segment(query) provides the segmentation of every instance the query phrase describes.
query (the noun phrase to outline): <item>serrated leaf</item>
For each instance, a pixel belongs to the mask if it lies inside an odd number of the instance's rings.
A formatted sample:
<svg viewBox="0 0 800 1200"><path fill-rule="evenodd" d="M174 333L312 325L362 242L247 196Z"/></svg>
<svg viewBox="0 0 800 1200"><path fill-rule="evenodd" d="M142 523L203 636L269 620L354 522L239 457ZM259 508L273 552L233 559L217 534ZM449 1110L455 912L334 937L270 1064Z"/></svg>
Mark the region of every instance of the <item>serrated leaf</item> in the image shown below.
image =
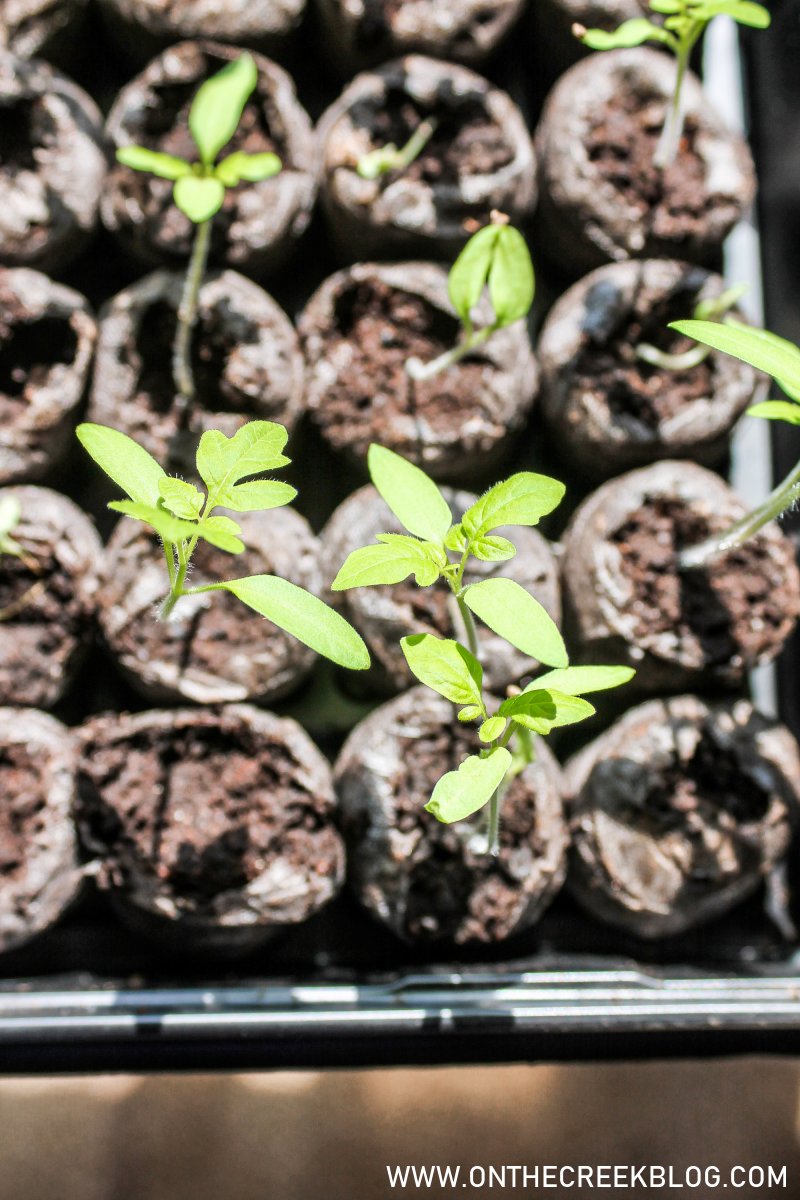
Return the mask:
<svg viewBox="0 0 800 1200"><path fill-rule="evenodd" d="M248 53L244 53L202 84L195 96L190 109L188 121L190 131L199 151L201 159L206 165L213 164L220 151L230 140L237 128L244 108L257 83L258 74L254 58Z"/></svg>
<svg viewBox="0 0 800 1200"><path fill-rule="evenodd" d="M481 706L475 705L467 705L458 712L458 720L462 722L469 722L481 718L484 714L484 710Z"/></svg>
<svg viewBox="0 0 800 1200"><path fill-rule="evenodd" d="M224 506L236 512L246 512L265 511L291 503L297 495L297 490L292 486L281 481L269 480L256 480L226 487Z"/></svg>
<svg viewBox="0 0 800 1200"><path fill-rule="evenodd" d="M110 479L114 482L134 501L157 507L160 497L160 481L167 476L163 469L145 449L128 436L112 428L90 423L83 423L77 427L76 435L86 451Z"/></svg>
<svg viewBox="0 0 800 1200"><path fill-rule="evenodd" d="M489 801L507 773L512 761L511 755L507 749L500 746L484 757L470 756L461 763L457 770L446 773L437 783L425 808L444 824L464 819L480 809Z"/></svg>
<svg viewBox="0 0 800 1200"><path fill-rule="evenodd" d="M497 484L477 500L467 511L462 519L462 527L471 539L480 538L495 528L510 525L532 526L558 506L565 493L565 486L556 479L530 472L520 472Z"/></svg>
<svg viewBox="0 0 800 1200"><path fill-rule="evenodd" d="M469 586L464 593L464 601L473 613L496 633L526 654L549 666L568 667L568 658L561 633L553 620L541 604L514 580L502 578L484 580Z"/></svg>
<svg viewBox="0 0 800 1200"><path fill-rule="evenodd" d="M523 727L545 736L554 728L577 723L593 715L596 710L587 700L548 688L528 691L505 700L499 708L499 712L503 717L511 719Z"/></svg>
<svg viewBox="0 0 800 1200"><path fill-rule="evenodd" d="M220 180L212 177L202 177L191 174L180 178L174 183L173 198L176 205L193 223L199 224L211 219L221 209L225 195L225 189Z"/></svg>
<svg viewBox="0 0 800 1200"><path fill-rule="evenodd" d="M215 176L227 187L234 187L242 181L251 182L259 182L272 177L280 172L282 165L280 157L272 153L249 154L243 151L236 151L226 157L214 169Z"/></svg>
<svg viewBox="0 0 800 1200"><path fill-rule="evenodd" d="M175 516L161 506L130 500L112 502L108 504L109 509L143 522L151 526L165 542L177 543L191 539L196 534L198 526Z"/></svg>
<svg viewBox="0 0 800 1200"><path fill-rule="evenodd" d="M478 735L480 740L485 743L489 743L493 741L503 733L506 727L506 722L504 718L500 716L497 716L486 719L480 727Z"/></svg>
<svg viewBox="0 0 800 1200"><path fill-rule="evenodd" d="M610 32L599 29L588 29L578 38L583 44L592 49L601 51L619 48L631 48L652 40L669 43L670 38L666 31L645 18L632 18L622 23L616 30Z"/></svg>
<svg viewBox="0 0 800 1200"><path fill-rule="evenodd" d="M586 666L573 666L562 669L557 669L540 676L524 689L525 693L547 689L551 689L566 695L579 696L622 686L631 680L636 674L635 669L624 666L590 665Z"/></svg>
<svg viewBox="0 0 800 1200"><path fill-rule="evenodd" d="M434 583L440 574L440 567L435 555L435 547L404 535L382 535L378 544L361 548L351 552L331 585L333 591L341 591L363 586L389 585L398 583L413 574L419 586L428 586Z"/></svg>
<svg viewBox="0 0 800 1200"><path fill-rule="evenodd" d="M368 465L372 482L392 512L409 532L427 541L442 543L453 522L451 511L439 488L421 469L387 448L374 444L368 450Z"/></svg>
<svg viewBox="0 0 800 1200"><path fill-rule="evenodd" d="M120 147L116 152L116 158L121 164L138 171L147 172L161 178L174 181L193 172L191 164L185 160L174 156L135 145Z"/></svg>
<svg viewBox="0 0 800 1200"><path fill-rule="evenodd" d="M449 273L448 280L448 293L454 309L464 324L469 328L471 324L471 311L478 303L489 275L495 246L502 226L491 224L477 231L468 241L458 256Z"/></svg>
<svg viewBox="0 0 800 1200"><path fill-rule="evenodd" d="M193 485L185 481L174 477L165 476L159 480L159 493L164 505L173 515L188 520L197 520L205 502L205 496Z"/></svg>
<svg viewBox="0 0 800 1200"><path fill-rule="evenodd" d="M672 322L669 327L715 350L727 353L772 376L790 396L800 398L800 349L794 344L767 331L735 323L724 323L689 320Z"/></svg>
<svg viewBox="0 0 800 1200"><path fill-rule="evenodd" d="M452 639L444 639L428 634L418 634L401 638L400 646L410 669L418 680L455 704L482 706L482 687L483 673L480 664L470 651Z"/></svg>
<svg viewBox="0 0 800 1200"><path fill-rule="evenodd" d="M235 554L243 552L246 547L241 539L241 527L230 518L223 515L216 515L205 519L196 528L196 533L214 546L227 552Z"/></svg>
<svg viewBox="0 0 800 1200"><path fill-rule="evenodd" d="M512 226L501 226L495 244L488 279L488 291L497 322L500 326L507 326L527 316L533 302L535 291L535 279L533 266L527 244L521 233Z"/></svg>
<svg viewBox="0 0 800 1200"><path fill-rule="evenodd" d="M747 415L759 417L770 420L781 420L794 425L800 424L800 404L786 400L784 401L766 401L753 405L746 410Z"/></svg>
<svg viewBox="0 0 800 1200"><path fill-rule="evenodd" d="M507 539L497 535L488 535L477 539L471 543L471 552L478 559L484 561L505 561L514 557L517 552L515 546Z"/></svg>
<svg viewBox="0 0 800 1200"><path fill-rule="evenodd" d="M281 453L288 439L288 431L282 425L266 421L249 421L230 438L218 430L207 430L201 437L197 453L197 469L208 490L210 506L234 507L237 500L234 485L251 476L286 465L290 461Z"/></svg>
<svg viewBox="0 0 800 1200"><path fill-rule="evenodd" d="M355 670L367 669L370 665L369 652L361 637L344 618L318 598L297 585L276 576L258 575L212 585L208 590L226 590L237 596L242 602L316 652L343 667Z"/></svg>

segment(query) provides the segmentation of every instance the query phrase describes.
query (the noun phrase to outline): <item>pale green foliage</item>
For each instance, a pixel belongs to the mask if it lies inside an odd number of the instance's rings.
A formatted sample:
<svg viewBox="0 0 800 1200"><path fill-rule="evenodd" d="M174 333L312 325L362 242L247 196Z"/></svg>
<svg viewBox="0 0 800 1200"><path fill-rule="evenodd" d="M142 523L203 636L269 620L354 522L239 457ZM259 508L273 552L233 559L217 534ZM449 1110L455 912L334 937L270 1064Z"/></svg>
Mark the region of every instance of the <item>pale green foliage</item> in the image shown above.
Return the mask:
<svg viewBox="0 0 800 1200"><path fill-rule="evenodd" d="M12 535L16 529L21 519L21 506L19 501L15 496L7 495L0 499L0 555L4 554L19 557L24 553L22 547Z"/></svg>
<svg viewBox="0 0 800 1200"><path fill-rule="evenodd" d="M721 324L705 321L687 320L672 323L669 327L715 350L726 353L771 376L792 402L768 401L751 407L748 411L751 415L784 420L792 424L800 424L800 347L767 331L739 324Z"/></svg>
<svg viewBox="0 0 800 1200"><path fill-rule="evenodd" d="M226 189L234 187L242 181L255 182L270 178L282 169L280 159L272 153L248 154L242 150L233 152L220 162L216 162L219 153L235 134L245 106L257 83L257 67L250 53L244 53L200 86L193 100L188 121L191 134L198 151L199 161L193 162L136 145L119 148L116 157L123 165L173 181L173 198L177 207L193 222L199 224L211 219L222 206Z"/></svg>
<svg viewBox="0 0 800 1200"><path fill-rule="evenodd" d="M199 539L233 555L244 551L241 526L227 514L214 512L219 506L238 512L265 510L289 503L297 493L290 485L269 479L253 480L252 476L283 467L290 461L283 452L289 434L281 425L266 421L252 421L242 426L231 438L212 430L202 434L197 453L197 471L206 492L191 483L169 476L145 449L120 431L93 424L81 424L76 433L84 448L108 476L126 493L129 499L110 502L109 508L151 526L163 542L169 587L162 611L166 617L182 596L225 590L320 654L345 667L362 670L369 666L369 655L361 638L339 614L298 586L275 576L261 575L189 588L184 587L192 555Z"/></svg>

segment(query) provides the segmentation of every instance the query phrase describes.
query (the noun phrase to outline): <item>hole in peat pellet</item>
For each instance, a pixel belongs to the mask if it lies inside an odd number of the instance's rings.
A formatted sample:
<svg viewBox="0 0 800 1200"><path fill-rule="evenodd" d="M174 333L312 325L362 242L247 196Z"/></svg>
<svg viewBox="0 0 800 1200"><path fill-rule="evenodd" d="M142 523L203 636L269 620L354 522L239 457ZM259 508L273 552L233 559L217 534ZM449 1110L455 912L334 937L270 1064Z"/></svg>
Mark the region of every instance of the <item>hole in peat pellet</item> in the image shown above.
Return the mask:
<svg viewBox="0 0 800 1200"><path fill-rule="evenodd" d="M19 171L28 170L37 171L37 163L34 150L40 143L42 133L39 111L40 107L35 100L28 97L16 97L10 101L0 102L0 127L2 131L0 138L0 174L12 175Z"/></svg>
<svg viewBox="0 0 800 1200"><path fill-rule="evenodd" d="M44 316L35 320L17 319L15 311L19 306L15 299L0 294L0 420L9 419L14 411L29 398L32 392L43 384L54 365L74 363L79 337L66 317Z"/></svg>

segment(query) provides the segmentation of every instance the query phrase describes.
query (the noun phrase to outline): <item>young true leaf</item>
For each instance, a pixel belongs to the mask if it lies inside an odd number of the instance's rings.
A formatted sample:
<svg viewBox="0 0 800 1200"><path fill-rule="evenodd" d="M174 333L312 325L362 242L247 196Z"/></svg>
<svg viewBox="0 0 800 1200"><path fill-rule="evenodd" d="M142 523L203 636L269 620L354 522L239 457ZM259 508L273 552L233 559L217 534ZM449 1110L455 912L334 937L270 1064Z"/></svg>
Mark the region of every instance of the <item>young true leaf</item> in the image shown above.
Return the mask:
<svg viewBox="0 0 800 1200"><path fill-rule="evenodd" d="M493 487L476 501L465 513L461 523L462 529L471 539L479 539L492 530L504 526L532 526L556 508L562 500L566 490L563 484L549 477L529 472L523 472L514 475Z"/></svg>
<svg viewBox="0 0 800 1200"><path fill-rule="evenodd" d="M226 157L215 167L215 176L227 187L234 187L242 181L251 182L259 182L272 177L280 172L282 164L277 155L267 152L250 155L243 151L236 151Z"/></svg>
<svg viewBox="0 0 800 1200"><path fill-rule="evenodd" d="M197 535L216 547L229 553L237 554L245 551L245 546L241 538L241 528L235 521L223 515L215 515L204 519L196 528Z"/></svg>
<svg viewBox="0 0 800 1200"><path fill-rule="evenodd" d="M443 555L430 545L402 535L379 535L379 544L357 549L350 554L331 585L333 591L340 591L362 586L389 585L398 583L413 574L419 586L428 586L434 583L440 574Z"/></svg>
<svg viewBox="0 0 800 1200"><path fill-rule="evenodd" d="M79 440L91 457L100 467L132 500L155 508L159 505L161 480L166 477L166 473L151 455L135 441L117 430L96 424L85 423L78 426L76 433Z"/></svg>
<svg viewBox="0 0 800 1200"><path fill-rule="evenodd" d="M149 173L161 178L174 181L192 173L191 164L185 160L171 155L135 145L131 145L117 149L116 158L120 163L132 169Z"/></svg>
<svg viewBox="0 0 800 1200"><path fill-rule="evenodd" d="M165 476L159 480L159 493L166 508L176 516L190 521L198 519L206 499L201 492L193 485L181 479Z"/></svg>
<svg viewBox="0 0 800 1200"><path fill-rule="evenodd" d="M492 630L528 655L549 666L564 667L568 666L568 657L560 631L542 605L515 581L503 578L495 578L481 581L468 587L464 593L464 600L469 609Z"/></svg>
<svg viewBox="0 0 800 1200"><path fill-rule="evenodd" d="M468 705L460 709L457 715L460 722L469 722L483 717L485 711L482 705Z"/></svg>
<svg viewBox="0 0 800 1200"><path fill-rule="evenodd" d="M464 819L486 805L497 790L511 765L512 759L510 752L502 747L497 747L484 757L471 756L464 760L456 771L447 772L437 783L430 800L424 808L445 824Z"/></svg>
<svg viewBox="0 0 800 1200"><path fill-rule="evenodd" d="M207 431L202 435L197 453L197 468L207 488L212 506L219 505L236 509L235 485L247 477L286 465L290 460L281 453L289 436L284 426L269 421L251 421L244 425L230 438L216 430Z"/></svg>
<svg viewBox="0 0 800 1200"><path fill-rule="evenodd" d="M111 510L141 521L152 526L164 542L176 543L191 538L197 531L196 525L175 516L160 505L151 505L138 501L125 500L109 502L108 506Z"/></svg>
<svg viewBox="0 0 800 1200"><path fill-rule="evenodd" d="M560 693L552 688L527 691L506 700L500 705L499 714L541 735L546 735L554 728L580 722L595 713L594 707L588 702L578 697Z"/></svg>
<svg viewBox="0 0 800 1200"><path fill-rule="evenodd" d="M449 507L437 485L419 468L389 449L373 444L368 451L368 465L372 482L392 512L409 532L427 541L441 544L452 524L453 518Z"/></svg>
<svg viewBox="0 0 800 1200"><path fill-rule="evenodd" d="M507 539L497 535L484 535L470 542L470 551L478 559L482 561L506 561L516 556L516 547Z"/></svg>
<svg viewBox="0 0 800 1200"><path fill-rule="evenodd" d="M281 481L269 480L252 480L247 482L225 487L225 501L217 501L233 511L240 512L265 511L291 503L297 495L296 488Z"/></svg>
<svg viewBox="0 0 800 1200"><path fill-rule="evenodd" d="M498 716L490 718L483 722L479 730L479 737L481 741L488 744L502 735L506 727L506 720L501 716Z"/></svg>
<svg viewBox="0 0 800 1200"><path fill-rule="evenodd" d="M456 704L482 707L482 668L473 655L464 647L452 639L443 639L427 634L404 637L400 645L410 669L417 679Z"/></svg>
<svg viewBox="0 0 800 1200"><path fill-rule="evenodd" d="M219 179L212 177L201 177L191 174L180 177L174 184L173 196L176 205L194 224L201 224L211 219L220 209L224 201L225 193L224 185Z"/></svg>
<svg viewBox="0 0 800 1200"><path fill-rule="evenodd" d="M256 86L258 77L255 61L249 53L244 53L200 86L193 101L189 115L189 128L204 164L212 165L220 151L230 140L237 128L246 103Z"/></svg>
<svg viewBox="0 0 800 1200"><path fill-rule="evenodd" d="M613 689L630 681L636 673L632 668L621 666L601 666L574 666L550 671L540 676L526 687L525 692L547 689L573 696L581 696L599 691Z"/></svg>

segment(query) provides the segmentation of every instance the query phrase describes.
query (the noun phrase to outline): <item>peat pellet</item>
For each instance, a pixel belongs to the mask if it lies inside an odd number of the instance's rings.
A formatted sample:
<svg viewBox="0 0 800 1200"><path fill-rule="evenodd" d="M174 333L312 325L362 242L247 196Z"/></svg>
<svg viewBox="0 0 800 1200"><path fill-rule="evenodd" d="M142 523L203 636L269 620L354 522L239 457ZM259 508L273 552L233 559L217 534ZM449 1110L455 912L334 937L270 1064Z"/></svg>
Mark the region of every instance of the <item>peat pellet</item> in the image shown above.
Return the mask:
<svg viewBox="0 0 800 1200"><path fill-rule="evenodd" d="M415 52L473 65L479 64L493 51L515 23L524 6L524 0L415 0L405 3L386 0L317 0L317 8L325 38L326 51L344 73L349 73L381 63L400 54Z"/></svg>
<svg viewBox="0 0 800 1200"><path fill-rule="evenodd" d="M82 250L95 226L100 193L105 181L107 164L101 127L102 118L93 100L80 88L42 60L27 61L0 51L0 109L3 131L0 140L0 266L31 266L47 271L64 266Z"/></svg>
<svg viewBox="0 0 800 1200"><path fill-rule="evenodd" d="M56 58L60 61L76 47L83 29L88 0L0 0L0 49L7 50L19 57L27 59L33 57Z"/></svg>
<svg viewBox="0 0 800 1200"><path fill-rule="evenodd" d="M223 206L212 223L210 262L235 267L257 277L272 271L284 262L309 223L316 196L313 133L308 115L299 103L292 80L284 70L261 55L254 55L258 71L257 87L246 104L236 132L219 156L241 150L250 153L276 152L282 162L282 171L273 178L228 189ZM133 143L195 161L199 155L188 128L188 111L199 86L242 52L236 48L213 42L183 42L166 50L120 91L106 122L106 134L114 149ZM149 262L185 263L190 253L196 226L172 202L172 182L115 163L101 201L101 216L105 226L139 257Z"/></svg>
<svg viewBox="0 0 800 1200"><path fill-rule="evenodd" d="M536 137L540 190L536 244L562 271L579 275L607 262L635 258L663 257L715 265L724 239L752 202L756 180L750 153L742 137L728 129L707 101L697 77L687 72L682 91L686 112L685 132L676 161L662 170L652 162L675 81L675 59L657 51L639 48L599 53L577 64L562 76L548 97Z"/></svg>
<svg viewBox="0 0 800 1200"><path fill-rule="evenodd" d="M564 774L571 806L572 850L568 882L570 891L590 914L637 937L651 939L669 937L717 917L754 892L786 854L800 799L800 755L789 730L757 713L746 700L715 707L694 696L685 695L668 700L654 700L633 709L567 763Z"/></svg>
<svg viewBox="0 0 800 1200"><path fill-rule="evenodd" d="M78 826L87 849L99 858L98 882L122 917L136 930L160 938L179 951L236 956L253 949L279 929L306 920L338 892L344 873L343 843L334 826L335 801L329 764L297 723L244 704L217 709L152 710L132 715L105 715L89 721L80 732Z"/></svg>
<svg viewBox="0 0 800 1200"><path fill-rule="evenodd" d="M372 666L369 681L378 691L390 694L408 686L414 681L399 645L401 637L418 633L466 639L451 591L442 580L432 587L420 588L411 577L398 585L357 588L332 596L345 616L359 631L371 650ZM516 527L497 530L517 547L516 557L504 562L482 562L471 558L465 583L498 576L512 578L537 599L558 624L562 619L557 563L548 542L533 528ZM351 551L374 543L378 534L406 532L373 486L368 485L355 492L336 509L321 534L323 577L331 581ZM532 673L539 664L476 621L478 637L487 686L498 691ZM444 491L456 521L477 498L470 493Z"/></svg>
<svg viewBox="0 0 800 1200"><path fill-rule="evenodd" d="M522 222L531 213L536 195L533 147L522 114L507 94L466 68L419 55L409 55L356 77L324 114L318 126L321 198L335 247L347 261L415 254L452 258L479 226L488 223L493 209L508 214L513 224ZM425 120L436 121L435 130L421 153L407 168L370 180L359 176L356 166L363 155L392 143L401 148Z"/></svg>
<svg viewBox="0 0 800 1200"><path fill-rule="evenodd" d="M793 628L800 610L800 578L791 542L774 523L742 546L728 551L702 569L678 570L679 552L723 531L746 513L745 505L715 473L692 463L668 461L625 474L599 487L575 512L564 536L562 577L566 627L583 662L626 662L638 669L633 686L649 691L676 690L697 683L738 686L749 669L776 657Z"/></svg>
<svg viewBox="0 0 800 1200"><path fill-rule="evenodd" d="M561 453L591 479L600 479L665 458L688 458L710 465L724 457L732 426L754 398L762 377L747 365L727 355L710 352L703 362L677 370L650 364L637 355L637 347L644 344L671 355L682 355L697 344L667 328L671 321L692 316L698 301L718 299L727 287L722 278L699 267L673 261L653 259L609 264L594 271L571 287L552 308L541 331L537 352L541 370L541 410Z"/></svg>
<svg viewBox="0 0 800 1200"><path fill-rule="evenodd" d="M328 277L310 299L298 324L306 365L306 403L311 417L330 446L363 464L371 443L378 442L420 465L435 478L465 482L499 463L524 425L538 390L538 371L524 320L495 332L478 351L427 380L414 381L405 367L412 356L426 363L457 343L461 329L448 297L446 269L432 263L413 262L388 265L362 263ZM492 320L487 298L475 310L476 327Z"/></svg>
<svg viewBox="0 0 800 1200"><path fill-rule="evenodd" d="M161 463L193 464L198 437L208 428L220 429L230 437L249 418L273 420L293 429L303 402L303 361L297 336L289 318L271 297L252 281L230 270L210 275L200 289L197 322L192 334L191 357L197 392L196 401L187 407L178 403L172 370L172 352L183 279L180 275L162 271L149 275L113 297L100 313L97 353L88 411L90 420L116 427L142 443Z"/></svg>
<svg viewBox="0 0 800 1200"><path fill-rule="evenodd" d="M181 598L167 622L159 618L159 608L168 588L163 549L157 537L139 523L123 518L116 526L104 553L98 602L99 622L107 645L115 661L136 690L152 703L187 701L206 704L247 700L271 702L291 692L306 678L315 660L315 653L226 592L215 592ZM200 542L193 556L191 586L259 574L275 574L318 595L321 590L317 541L304 518L289 508L262 513L235 514L247 549L236 557Z"/></svg>
<svg viewBox="0 0 800 1200"><path fill-rule="evenodd" d="M349 884L367 910L406 942L494 943L531 929L559 890L565 874L568 834L562 806L560 769L545 745L537 739L535 761L511 782L502 805L498 855L487 854L485 837L478 830L482 817L474 818L474 835L463 822L445 826L424 809L438 779L479 748L474 729L458 723L453 706L426 688L416 687L373 711L349 736L335 765L334 774L347 850Z"/></svg>
<svg viewBox="0 0 800 1200"><path fill-rule="evenodd" d="M70 445L78 406L83 398L96 338L96 325L84 296L28 268L0 269L0 484L40 481L62 460Z"/></svg>
<svg viewBox="0 0 800 1200"><path fill-rule="evenodd" d="M305 9L305 0L179 0L100 0L100 9L109 31L126 55L141 62L168 45L185 39L210 38L266 52L277 52L297 27Z"/></svg>
<svg viewBox="0 0 800 1200"><path fill-rule="evenodd" d="M22 555L0 554L0 703L52 708L69 688L91 641L96 604L101 543L92 521L69 498L49 489L30 486L18 486L0 489L0 502L9 496L16 499L21 509L20 522L11 534L22 550Z"/></svg>
<svg viewBox="0 0 800 1200"><path fill-rule="evenodd" d="M79 863L77 840L72 818L76 776L76 751L74 741L66 727L49 715L29 708L0 707L0 953L19 947L54 924L78 896L84 875Z"/></svg>

